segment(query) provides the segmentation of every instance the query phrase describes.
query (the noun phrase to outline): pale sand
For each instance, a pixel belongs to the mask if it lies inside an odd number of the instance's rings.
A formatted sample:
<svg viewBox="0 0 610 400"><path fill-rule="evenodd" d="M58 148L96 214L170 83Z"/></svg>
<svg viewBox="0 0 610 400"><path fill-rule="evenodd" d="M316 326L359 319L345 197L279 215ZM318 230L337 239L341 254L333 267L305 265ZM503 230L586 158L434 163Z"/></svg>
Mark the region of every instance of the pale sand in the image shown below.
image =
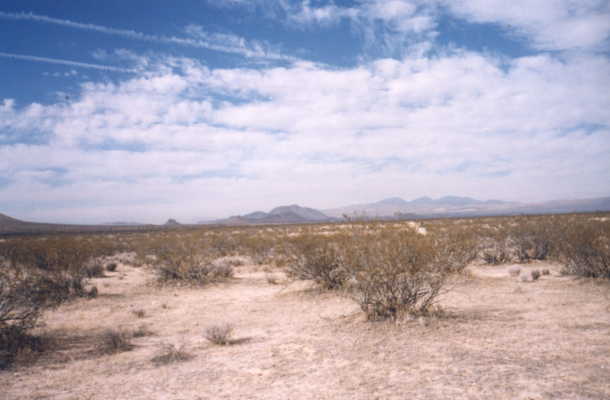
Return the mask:
<svg viewBox="0 0 610 400"><path fill-rule="evenodd" d="M439 302L448 314L444 317L412 320L398 324L365 322L357 304L340 294L312 290L307 282L273 285L262 267L242 265L233 281L197 289L173 288L160 289L146 284L152 277L147 269L120 265L117 271L95 281L101 294L97 299L76 301L46 315L46 330L64 339L61 349L46 354L33 365L0 372L0 399L419 399L610 399L610 283L559 276L559 266L536 263L522 268L551 268L552 274L526 284L508 276L509 265L471 267L473 277L463 277ZM144 323L155 335L134 339L135 350L112 355L99 355L94 351L102 329L121 327L133 329ZM234 325L237 344L222 347L210 344L202 335L207 326L227 322ZM184 347L195 358L158 367L150 361L166 342ZM144 310L145 318L137 318L132 311Z"/></svg>

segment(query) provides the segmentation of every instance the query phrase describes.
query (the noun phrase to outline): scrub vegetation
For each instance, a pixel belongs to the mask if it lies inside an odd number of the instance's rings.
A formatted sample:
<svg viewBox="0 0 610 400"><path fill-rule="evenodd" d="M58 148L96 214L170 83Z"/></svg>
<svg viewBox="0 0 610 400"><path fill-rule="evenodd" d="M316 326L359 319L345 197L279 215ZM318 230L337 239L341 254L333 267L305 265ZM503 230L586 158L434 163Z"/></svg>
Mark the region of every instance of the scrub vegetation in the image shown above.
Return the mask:
<svg viewBox="0 0 610 400"><path fill-rule="evenodd" d="M240 227L177 227L160 231L103 234L83 234L19 237L0 240L0 369L33 368L44 365L57 354L78 348L90 343L91 350L81 350L90 357L128 357L136 357L143 348L159 348L158 344L146 342L170 328L157 320L157 314L173 312L172 296L200 296L197 311L184 309L181 314L208 327L202 336L199 328L200 345L185 346L165 342L152 358L154 366L201 359L196 353L212 351L215 345L255 343L248 338L232 338L234 324L204 317L206 304L223 304L230 308L234 298L222 294L233 286L262 287L280 294L296 285L305 284L307 292L323 301L330 298L355 307L350 315L362 317L361 329L381 329L389 323L397 329L419 331L440 318L443 324L462 324L459 316L469 313L467 302L456 308L444 302L453 291L464 292L488 275L506 280L515 286L514 295L554 279L583 279L606 286L610 279L610 216L601 214L496 217L410 221L347 221L331 224L258 226ZM95 308L98 303L112 308L113 301L129 302L133 276L139 277L140 293L147 293L148 302L136 304L139 294L133 297L134 305L126 310L132 320L146 318L155 330L136 335L143 327L108 326L100 320L97 328L89 326L89 332L62 333L61 340L53 329L54 319L69 320L65 310ZM221 320L230 321L231 310L227 310ZM242 346L228 346L225 351L236 351ZM418 320L422 323L411 327L408 322ZM161 305L155 309L155 292ZM286 317L277 315L277 323Z"/></svg>

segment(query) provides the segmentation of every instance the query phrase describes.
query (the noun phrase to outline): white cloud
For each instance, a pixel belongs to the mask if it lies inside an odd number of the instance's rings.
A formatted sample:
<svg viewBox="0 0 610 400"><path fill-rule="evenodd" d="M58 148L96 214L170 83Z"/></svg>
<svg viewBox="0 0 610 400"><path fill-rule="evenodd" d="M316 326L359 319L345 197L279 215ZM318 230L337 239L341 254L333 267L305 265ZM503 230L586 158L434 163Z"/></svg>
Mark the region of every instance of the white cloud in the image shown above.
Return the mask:
<svg viewBox="0 0 610 400"><path fill-rule="evenodd" d="M610 3L606 0L515 0L508 2L501 0L441 0L452 12L471 21L482 22L499 23L517 34L533 40L534 47L545 50L588 49L594 49L607 50L610 31Z"/></svg>
<svg viewBox="0 0 610 400"><path fill-rule="evenodd" d="M408 197L453 194L523 200L599 195L610 170L610 117L609 113L610 61L603 56L587 55L552 56L540 55L507 61L465 51L453 51L429 58L417 53L403 60L383 59L350 69L333 69L310 63L296 63L289 67L260 69L209 69L192 60L168 58L141 75L113 83L87 83L71 101L48 105L31 104L18 110L11 100L0 101L0 117L5 130L26 133L35 129L49 133L49 142L35 145L17 141L0 147L0 175L13 181L0 189L0 207L19 203L24 197L40 199L37 207L16 216L61 220L74 207L91 222L126 218L126 208L131 219L160 222L171 216L184 220L246 212L294 202L321 208L397 195Z"/></svg>

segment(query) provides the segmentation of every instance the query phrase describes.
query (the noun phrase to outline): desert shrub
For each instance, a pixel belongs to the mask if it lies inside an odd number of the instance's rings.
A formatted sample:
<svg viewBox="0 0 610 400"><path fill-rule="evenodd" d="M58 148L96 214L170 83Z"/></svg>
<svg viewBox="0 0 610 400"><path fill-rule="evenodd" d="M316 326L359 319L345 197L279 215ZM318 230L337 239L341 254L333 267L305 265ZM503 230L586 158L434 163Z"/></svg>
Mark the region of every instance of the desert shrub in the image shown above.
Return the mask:
<svg viewBox="0 0 610 400"><path fill-rule="evenodd" d="M262 233L257 231L255 232L250 232L236 236L239 246L238 250L240 254L248 256L257 264L281 264L282 262L281 252L278 253L278 239L274 233L270 232Z"/></svg>
<svg viewBox="0 0 610 400"><path fill-rule="evenodd" d="M506 263L511 261L511 253L509 249L508 238L506 233L502 231L495 231L491 232L486 232L484 237L481 237L479 241L479 252L481 257L486 264L495 265Z"/></svg>
<svg viewBox="0 0 610 400"><path fill-rule="evenodd" d="M475 256L474 243L468 238L446 234L443 238L420 235L410 231L384 233L375 240L356 234L344 256L348 271L352 274L350 293L359 304L369 320L396 319L406 314L425 314L442 291L450 275L462 270Z"/></svg>
<svg viewBox="0 0 610 400"><path fill-rule="evenodd" d="M206 329L204 333L205 338L209 341L215 344L220 345L227 345L231 344L232 340L233 326L229 324L223 324L211 326Z"/></svg>
<svg viewBox="0 0 610 400"><path fill-rule="evenodd" d="M27 277L21 276L3 267L0 271L0 369L7 368L13 361L17 353L28 344L28 331L35 326L44 305L38 302L36 297L30 295L36 290L35 281Z"/></svg>
<svg viewBox="0 0 610 400"><path fill-rule="evenodd" d="M132 337L137 338L149 336L155 334L144 324L140 324L132 333Z"/></svg>
<svg viewBox="0 0 610 400"><path fill-rule="evenodd" d="M36 338L30 335L29 331L36 326L39 318L45 309L57 306L69 298L69 289L64 285L67 281L60 281L49 277L39 271L33 270L28 270L12 264L6 264L0 270L0 369L5 368L10 365L19 351L24 348L31 348Z"/></svg>
<svg viewBox="0 0 610 400"><path fill-rule="evenodd" d="M132 350L134 346L131 342L132 334L125 330L117 329L108 329L102 333L99 346L99 351L106 354L110 354L115 353L128 351Z"/></svg>
<svg viewBox="0 0 610 400"><path fill-rule="evenodd" d="M177 347L172 344L163 344L157 354L153 357L151 361L157 366L159 366L177 362L190 360L194 357L185 350L184 346Z"/></svg>
<svg viewBox="0 0 610 400"><path fill-rule="evenodd" d="M532 280L536 281L537 280L540 278L541 274L539 270L535 269L536 270L532 270L531 273Z"/></svg>
<svg viewBox="0 0 610 400"><path fill-rule="evenodd" d="M0 244L0 258L14 270L20 270L30 276L36 276L40 287L37 292L37 296L46 296L51 303L59 303L74 297L90 297L91 292L85 290L89 278L104 275L104 269L99 260L105 255L109 254L115 249L109 244L104 245L104 240L99 242L91 238L85 239L80 239L76 237L48 237L46 238L26 238L14 240Z"/></svg>
<svg viewBox="0 0 610 400"><path fill-rule="evenodd" d="M544 217L519 217L510 229L509 235L515 250L517 258L519 262L527 262L531 260L544 260L551 255L558 230L558 224L551 215Z"/></svg>
<svg viewBox="0 0 610 400"><path fill-rule="evenodd" d="M88 278L100 277L104 277L105 275L105 270L103 264L97 260L91 260L83 267L83 271L84 275Z"/></svg>
<svg viewBox="0 0 610 400"><path fill-rule="evenodd" d="M568 221L562 226L558 248L558 257L565 265L565 272L585 277L602 278L610 279L610 221L603 221L591 220L585 221L580 220L576 221Z"/></svg>
<svg viewBox="0 0 610 400"><path fill-rule="evenodd" d="M113 262L106 265L106 270L110 272L113 272L117 270L117 263Z"/></svg>
<svg viewBox="0 0 610 400"><path fill-rule="evenodd" d="M157 276L158 282L164 284L172 283L177 284L203 285L228 278L233 275L233 268L230 264L220 265L215 265L213 261L215 253L204 247L204 243L200 242L196 238L186 236L168 240L162 239L157 241L156 245L153 249L155 257L154 266Z"/></svg>
<svg viewBox="0 0 610 400"><path fill-rule="evenodd" d="M341 252L342 252L341 243L334 242L324 237L311 235L299 237L292 241L291 248L292 261L287 265L286 272L289 278L313 280L322 287L326 289L335 289L340 288L349 276L343 264Z"/></svg>

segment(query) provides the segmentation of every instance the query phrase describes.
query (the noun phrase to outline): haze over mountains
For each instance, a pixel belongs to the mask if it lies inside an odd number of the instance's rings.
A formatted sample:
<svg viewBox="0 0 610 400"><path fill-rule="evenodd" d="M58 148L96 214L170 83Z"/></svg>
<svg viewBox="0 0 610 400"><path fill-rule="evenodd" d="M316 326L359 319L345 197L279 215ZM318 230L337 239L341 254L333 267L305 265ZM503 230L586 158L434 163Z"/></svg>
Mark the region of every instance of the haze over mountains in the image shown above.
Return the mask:
<svg viewBox="0 0 610 400"><path fill-rule="evenodd" d="M479 200L468 197L447 196L439 198L420 197L410 201L397 197L387 198L373 203L359 204L324 210L303 207L296 204L277 207L268 212L259 211L212 221L199 222L199 224L245 225L268 224L310 223L342 220L345 216L352 218L391 219L427 218L440 217L466 217L492 215L536 214L555 213L610 211L610 197L572 200L559 200L537 203L524 203L495 200ZM98 232L133 231L177 227L182 225L170 217L164 225L146 225L121 223L93 225L53 224L22 221L0 213L0 234L40 233L49 232Z"/></svg>
<svg viewBox="0 0 610 400"><path fill-rule="evenodd" d="M437 199L433 199L429 197L421 197L411 201L407 201L399 197L388 198L374 203L353 205L334 209L324 210L327 215L334 217L341 217L345 215L351 216L384 217L396 216L398 214L410 214L419 215L424 214L474 212L497 211L505 210L519 205L519 203L492 200L482 201L467 197L450 196L446 196Z"/></svg>

